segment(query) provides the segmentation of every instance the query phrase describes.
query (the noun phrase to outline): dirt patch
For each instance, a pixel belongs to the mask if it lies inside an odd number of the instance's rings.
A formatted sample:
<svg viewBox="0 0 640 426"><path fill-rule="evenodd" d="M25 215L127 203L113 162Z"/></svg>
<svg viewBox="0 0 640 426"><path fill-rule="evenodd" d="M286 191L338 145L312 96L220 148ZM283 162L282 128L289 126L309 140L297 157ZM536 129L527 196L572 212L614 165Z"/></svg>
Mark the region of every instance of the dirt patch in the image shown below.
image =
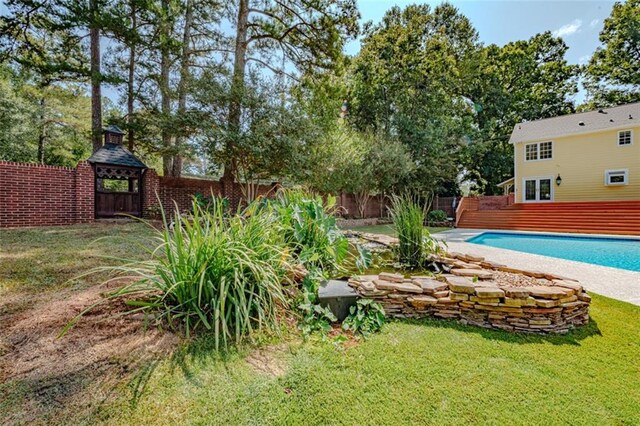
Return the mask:
<svg viewBox="0 0 640 426"><path fill-rule="evenodd" d="M105 393L111 382L125 377L137 367L171 351L177 345L178 337L168 332L146 327L142 316L124 315L130 308L121 300L115 300L98 306L87 314L63 338L58 338L59 333L70 320L84 309L102 299L102 294L122 286L122 282L114 282L107 285L99 285L80 291L69 290L23 295L26 301L14 296L0 303L0 383L19 383L25 390L26 397L21 398L21 409L13 411L24 417L5 419L10 422L30 422L60 407L81 403L85 405L96 396L87 391Z"/></svg>
<svg viewBox="0 0 640 426"><path fill-rule="evenodd" d="M262 374L268 375L272 377L280 377L287 373L287 364L284 358L286 350L286 345L282 344L280 345L274 345L254 350L246 359L247 363L256 371Z"/></svg>

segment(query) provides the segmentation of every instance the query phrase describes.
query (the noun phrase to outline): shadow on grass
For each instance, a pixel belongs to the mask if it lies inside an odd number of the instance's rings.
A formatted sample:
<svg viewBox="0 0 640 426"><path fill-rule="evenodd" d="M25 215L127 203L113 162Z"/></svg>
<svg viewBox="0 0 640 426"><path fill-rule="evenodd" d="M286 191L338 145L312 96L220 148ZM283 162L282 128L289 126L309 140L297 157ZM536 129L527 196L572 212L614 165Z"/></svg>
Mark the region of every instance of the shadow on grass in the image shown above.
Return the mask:
<svg viewBox="0 0 640 426"><path fill-rule="evenodd" d="M394 320L398 322L426 327L454 329L466 333L475 333L486 339L495 340L518 344L532 344L549 343L555 345L569 345L580 346L580 341L592 336L601 336L602 334L596 321L591 317L587 325L573 329L565 334L540 334L512 332L494 329L488 329L476 326L461 324L453 320L435 319L430 318L420 319L416 319Z"/></svg>
<svg viewBox="0 0 640 426"><path fill-rule="evenodd" d="M185 343L175 350L170 359L170 365L173 373L176 369L181 371L185 378L192 381L196 379L192 367L211 362L220 362L224 364L237 358L240 353L244 352L244 345L239 346L229 345L228 349L216 349L215 344L215 340L212 333L203 333L192 340Z"/></svg>

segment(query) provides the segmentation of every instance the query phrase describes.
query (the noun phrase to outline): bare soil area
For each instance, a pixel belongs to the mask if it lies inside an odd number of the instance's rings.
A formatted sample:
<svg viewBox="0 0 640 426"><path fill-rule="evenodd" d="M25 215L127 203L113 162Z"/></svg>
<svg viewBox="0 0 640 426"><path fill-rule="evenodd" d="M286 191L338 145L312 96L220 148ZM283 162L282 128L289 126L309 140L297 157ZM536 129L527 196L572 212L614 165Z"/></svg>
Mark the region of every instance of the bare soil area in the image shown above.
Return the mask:
<svg viewBox="0 0 640 426"><path fill-rule="evenodd" d="M94 409L87 401L101 402L107 400L117 384L128 377L146 363L150 363L159 356L170 352L177 345L178 337L171 333L146 326L142 315L123 315L130 309L123 300L115 300L100 304L80 319L74 327L63 337L57 337L66 324L84 309L103 299L102 295L123 285L122 281L99 285L82 290L65 289L61 291L32 294L15 294L0 301L0 386L12 391L0 393L11 395L22 394L19 400L22 410L10 410L16 418L3 418L2 423L30 423L34 421L61 420L56 418L56 409L76 405L78 410L90 411ZM0 397L0 406L10 402ZM93 395L87 399L87 392Z"/></svg>

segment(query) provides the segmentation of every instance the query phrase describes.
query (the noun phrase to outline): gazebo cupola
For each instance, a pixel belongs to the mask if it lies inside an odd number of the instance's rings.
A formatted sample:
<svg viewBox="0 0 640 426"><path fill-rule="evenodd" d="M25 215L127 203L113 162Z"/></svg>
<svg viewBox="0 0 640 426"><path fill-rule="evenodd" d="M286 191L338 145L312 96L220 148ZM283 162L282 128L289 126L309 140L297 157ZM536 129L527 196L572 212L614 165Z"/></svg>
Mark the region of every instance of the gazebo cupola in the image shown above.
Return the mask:
<svg viewBox="0 0 640 426"><path fill-rule="evenodd" d="M122 145L124 132L115 125L110 125L104 131L104 145L87 160L94 166L95 183L96 217L112 217L122 214L141 216L142 212L142 196L141 185L143 172L148 167Z"/></svg>

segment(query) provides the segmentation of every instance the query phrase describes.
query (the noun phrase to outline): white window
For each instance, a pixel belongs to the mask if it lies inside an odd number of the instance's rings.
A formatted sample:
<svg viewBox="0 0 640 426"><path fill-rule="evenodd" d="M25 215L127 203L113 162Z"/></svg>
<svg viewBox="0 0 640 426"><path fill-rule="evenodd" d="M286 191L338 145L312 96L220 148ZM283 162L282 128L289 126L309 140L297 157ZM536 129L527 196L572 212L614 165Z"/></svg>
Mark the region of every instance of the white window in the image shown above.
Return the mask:
<svg viewBox="0 0 640 426"><path fill-rule="evenodd" d="M525 145L525 161L532 161L550 159L553 157L553 143L550 141L546 142L534 143Z"/></svg>
<svg viewBox="0 0 640 426"><path fill-rule="evenodd" d="M552 142L543 142L539 144L539 158L542 159L551 159L552 157Z"/></svg>
<svg viewBox="0 0 640 426"><path fill-rule="evenodd" d="M538 144L527 144L525 147L525 160L528 161L537 160L538 158Z"/></svg>
<svg viewBox="0 0 640 426"><path fill-rule="evenodd" d="M619 146L630 145L632 144L632 132L633 131L629 130L618 131L618 144Z"/></svg>
<svg viewBox="0 0 640 426"><path fill-rule="evenodd" d="M620 169L618 170L605 170L605 185L609 186L626 185L628 184L628 169Z"/></svg>

